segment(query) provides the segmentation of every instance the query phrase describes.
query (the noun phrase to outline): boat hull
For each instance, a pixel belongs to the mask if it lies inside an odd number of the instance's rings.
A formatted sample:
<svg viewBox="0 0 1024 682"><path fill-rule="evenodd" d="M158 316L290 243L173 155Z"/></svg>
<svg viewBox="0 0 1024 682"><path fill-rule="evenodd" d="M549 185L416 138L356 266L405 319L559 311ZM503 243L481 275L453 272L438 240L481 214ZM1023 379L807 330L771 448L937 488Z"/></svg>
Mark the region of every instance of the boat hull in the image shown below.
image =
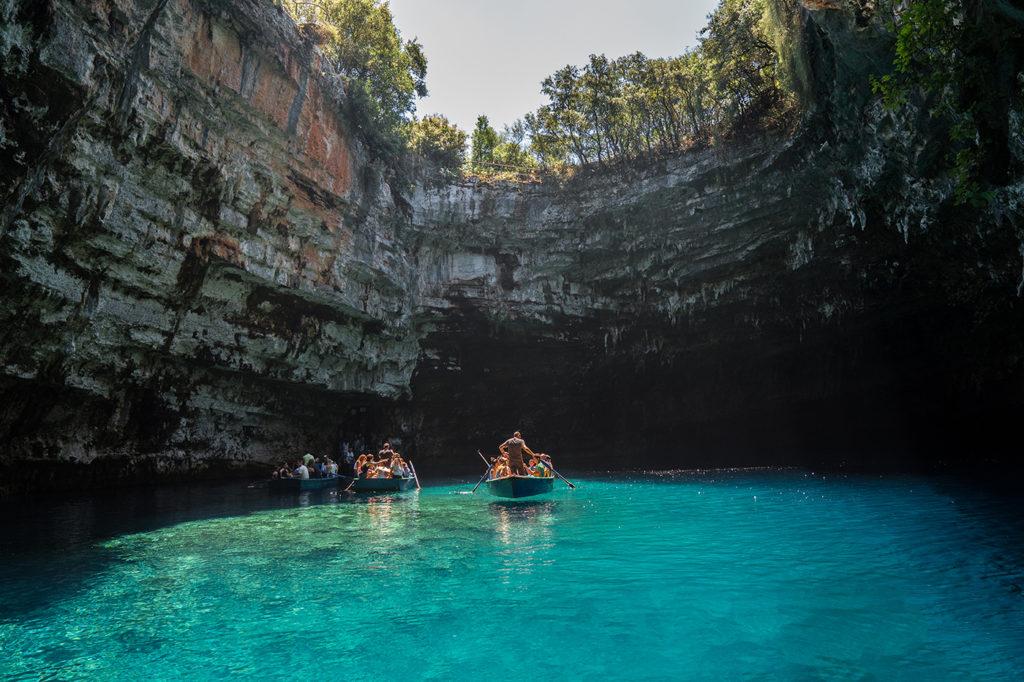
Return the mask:
<svg viewBox="0 0 1024 682"><path fill-rule="evenodd" d="M269 488L276 491L295 492L301 492L317 490L332 489L346 485L351 479L344 477L334 477L332 478L318 478L302 479L292 478L272 479L269 483Z"/></svg>
<svg viewBox="0 0 1024 682"><path fill-rule="evenodd" d="M415 478L411 477L406 478L378 478L356 479L349 490L356 492L378 493L387 492L403 492L416 488Z"/></svg>
<svg viewBox="0 0 1024 682"><path fill-rule="evenodd" d="M513 499L534 496L549 493L553 490L554 477L515 476L510 476L502 478L485 481L490 494L500 497Z"/></svg>

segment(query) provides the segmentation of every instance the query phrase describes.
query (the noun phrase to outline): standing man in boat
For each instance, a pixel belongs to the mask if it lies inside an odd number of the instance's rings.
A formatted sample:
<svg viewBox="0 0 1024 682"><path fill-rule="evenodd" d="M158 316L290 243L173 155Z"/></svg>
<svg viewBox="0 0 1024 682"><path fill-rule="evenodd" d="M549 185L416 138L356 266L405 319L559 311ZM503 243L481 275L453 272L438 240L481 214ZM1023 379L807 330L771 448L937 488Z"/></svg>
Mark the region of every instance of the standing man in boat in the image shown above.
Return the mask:
<svg viewBox="0 0 1024 682"><path fill-rule="evenodd" d="M525 444L520 432L516 431L513 436L499 446L499 452L507 457L512 475L529 475L526 464L523 460L523 454L533 457L537 455Z"/></svg>

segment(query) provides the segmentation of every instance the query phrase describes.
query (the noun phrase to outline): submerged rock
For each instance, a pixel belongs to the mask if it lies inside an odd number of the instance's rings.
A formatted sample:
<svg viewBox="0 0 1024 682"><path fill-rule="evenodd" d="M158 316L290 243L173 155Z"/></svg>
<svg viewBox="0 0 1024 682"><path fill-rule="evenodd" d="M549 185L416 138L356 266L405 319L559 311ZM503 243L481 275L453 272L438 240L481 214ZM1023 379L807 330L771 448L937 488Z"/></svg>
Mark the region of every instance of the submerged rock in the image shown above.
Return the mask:
<svg viewBox="0 0 1024 682"><path fill-rule="evenodd" d="M881 111L868 101L867 76L885 50L884 36L867 20L820 2L803 16L815 109L798 129L730 142L644 167L582 175L566 183L423 186L407 192L389 187L338 114L341 88L323 59L273 4L251 0L35 1L0 2L3 106L0 112L0 322L0 460L3 492L245 469L308 450L335 452L341 431L402 436L423 469L472 466L473 453L515 428L576 467L599 466L621 453L632 466L701 466L742 464L938 462L992 456L1024 401L1021 289L1024 283L1019 180L984 210L954 206L948 182L929 171L943 141L926 124Z"/></svg>

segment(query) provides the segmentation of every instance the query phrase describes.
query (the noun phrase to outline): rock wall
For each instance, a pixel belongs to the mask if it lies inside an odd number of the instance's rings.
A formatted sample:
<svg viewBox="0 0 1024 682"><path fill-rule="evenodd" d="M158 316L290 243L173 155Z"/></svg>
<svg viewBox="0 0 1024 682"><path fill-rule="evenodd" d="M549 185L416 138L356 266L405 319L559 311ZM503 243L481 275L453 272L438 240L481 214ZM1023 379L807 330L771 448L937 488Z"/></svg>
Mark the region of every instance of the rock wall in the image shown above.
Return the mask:
<svg viewBox="0 0 1024 682"><path fill-rule="evenodd" d="M177 0L5 1L0 6L3 74L2 183L0 341L2 403L0 440L11 486L61 484L78 461L85 477L193 475L300 451L333 447L340 415L406 399L419 347L408 332L412 308L409 259L399 242L402 227L389 197L337 115L339 84L289 19L269 2Z"/></svg>
<svg viewBox="0 0 1024 682"><path fill-rule="evenodd" d="M412 381L419 441L435 450L469 452L518 426L537 444L593 466L711 466L793 464L857 467L1015 466L1014 415L1024 403L1024 344L1015 332L1024 322L1022 258L1024 254L1024 153L1015 141L1016 178L984 209L956 205L944 165L947 137L921 111L886 112L870 97L870 75L883 73L892 59L892 38L864 3L803 3L799 55L812 110L797 130L756 140L734 141L651 166L580 177L564 186L464 186L422 190L413 202L416 252L426 354ZM1021 111L1011 121L1020 141Z"/></svg>
<svg viewBox="0 0 1024 682"><path fill-rule="evenodd" d="M951 209L901 231L907 217L888 208L888 201L901 202L883 177L857 187L864 197L852 199L842 179L852 163L845 151L832 152L808 143L806 131L795 140L772 140L680 158L630 179L588 179L567 188L466 187L427 193L416 202L415 222L426 234L417 252L423 305L433 314L423 345L429 350L412 381L421 443L451 448L451 423L461 424L455 447L467 451L516 424L546 446L598 465L677 466L792 464L866 466L918 466L974 458L1004 461L1013 448L1001 441L1022 398L1021 340L1007 331L1021 324L1019 236L1010 224L985 223Z"/></svg>
<svg viewBox="0 0 1024 682"><path fill-rule="evenodd" d="M421 186L399 199L337 114L340 86L315 49L272 3L258 0L0 0L0 198L0 445L0 491L82 486L160 477L220 474L307 450L332 451L342 431L401 436L423 468L439 473L473 466L472 453L517 429L573 466L886 465L1006 459L998 444L1024 402L1022 276L1021 183L1008 187L986 211L954 206L948 183L931 171L943 141L924 122L879 111L867 99L866 76L889 50L883 32L851 11L822 2L804 11L803 47L816 99L813 113L797 131L726 143L646 167L583 175L565 184Z"/></svg>

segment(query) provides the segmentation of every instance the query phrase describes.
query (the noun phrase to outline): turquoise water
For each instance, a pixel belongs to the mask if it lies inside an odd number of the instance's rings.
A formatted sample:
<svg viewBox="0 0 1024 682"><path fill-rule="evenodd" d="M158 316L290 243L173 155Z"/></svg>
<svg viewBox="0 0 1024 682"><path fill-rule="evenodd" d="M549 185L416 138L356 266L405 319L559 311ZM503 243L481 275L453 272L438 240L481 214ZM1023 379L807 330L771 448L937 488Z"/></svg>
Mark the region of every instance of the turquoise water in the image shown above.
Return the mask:
<svg viewBox="0 0 1024 682"><path fill-rule="evenodd" d="M1009 679L1024 671L1024 530L1017 501L946 481L911 477L837 478L778 472L579 480L579 488L532 502L507 502L463 494L471 485L433 486L410 496L356 500L335 493L270 499L268 491L233 487L152 493L9 512L0 582L0 677L18 679L207 679L235 675L266 679L535 678L668 678Z"/></svg>

